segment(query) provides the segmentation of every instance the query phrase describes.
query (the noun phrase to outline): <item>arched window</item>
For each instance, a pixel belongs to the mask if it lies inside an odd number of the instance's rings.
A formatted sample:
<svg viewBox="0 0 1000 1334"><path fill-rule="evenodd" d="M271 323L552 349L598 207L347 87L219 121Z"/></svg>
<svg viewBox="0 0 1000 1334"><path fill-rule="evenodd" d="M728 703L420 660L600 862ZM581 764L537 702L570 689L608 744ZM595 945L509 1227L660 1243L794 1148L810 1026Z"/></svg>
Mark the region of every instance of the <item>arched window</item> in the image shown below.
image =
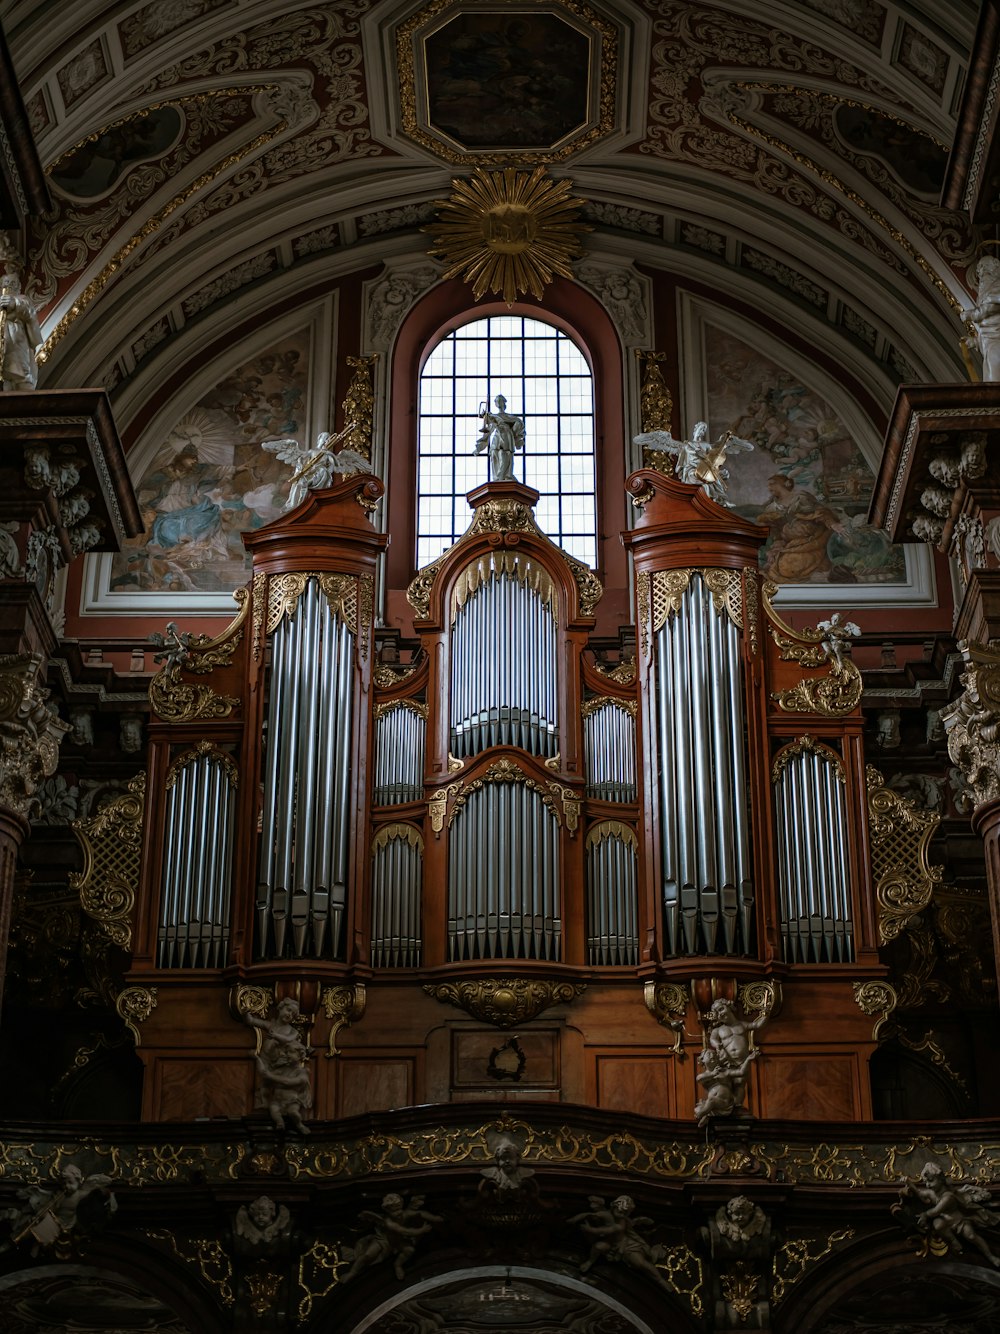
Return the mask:
<svg viewBox="0 0 1000 1334"><path fill-rule="evenodd" d="M479 411L501 393L507 399L507 411L525 418L526 447L514 460L514 477L541 493L534 513L543 532L572 555L593 567L597 562L597 534L593 376L583 352L567 334L553 325L518 315L495 315L460 326L439 340L424 363L419 382L417 496L417 567L423 567L438 557L468 526L470 513L464 496L489 478L487 455L474 453L480 425Z"/></svg>

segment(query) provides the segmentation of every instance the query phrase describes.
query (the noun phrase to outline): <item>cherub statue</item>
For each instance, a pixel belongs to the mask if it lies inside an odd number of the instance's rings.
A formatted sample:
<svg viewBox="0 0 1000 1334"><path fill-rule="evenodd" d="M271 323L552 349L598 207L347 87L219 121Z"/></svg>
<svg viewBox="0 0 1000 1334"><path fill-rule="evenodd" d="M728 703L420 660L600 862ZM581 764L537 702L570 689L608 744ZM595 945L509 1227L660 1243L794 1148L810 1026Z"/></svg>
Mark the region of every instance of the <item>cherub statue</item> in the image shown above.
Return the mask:
<svg viewBox="0 0 1000 1334"><path fill-rule="evenodd" d="M398 1280L404 1279L404 1267L415 1252L417 1238L431 1231L433 1225L443 1223L443 1219L423 1209L424 1196L414 1196L408 1206L399 1194L391 1193L382 1198L382 1214L366 1209L359 1214L359 1221L371 1224L375 1230L361 1238L353 1249L351 1268L343 1275L341 1282L350 1281L363 1269L392 1258L394 1272Z"/></svg>
<svg viewBox="0 0 1000 1334"><path fill-rule="evenodd" d="M675 455L674 474L681 483L701 486L711 499L724 506L731 507L731 502L725 499L729 474L724 462L729 454L751 451L755 447L751 441L738 437L728 431L714 444L710 441L707 422L702 421L695 424L691 440L675 440L669 430L648 432L635 436L633 442L641 447L669 453Z"/></svg>
<svg viewBox="0 0 1000 1334"><path fill-rule="evenodd" d="M910 1221L921 1232L930 1232L944 1241L952 1253L962 1253L964 1242L972 1244L993 1267L1000 1268L1000 1259L979 1234L977 1227L1000 1228L1000 1212L990 1207L991 1197L987 1190L975 1184L950 1185L942 1168L937 1163L926 1163L916 1182L904 1180L900 1192L900 1198L890 1211L904 1222ZM925 1207L913 1216L913 1201Z"/></svg>
<svg viewBox="0 0 1000 1334"><path fill-rule="evenodd" d="M695 1113L702 1125L712 1116L747 1115L743 1106L749 1064L756 1054L750 1047L749 1033L765 1024L768 1015L764 1014L752 1021L738 1018L730 1001L720 997L714 1002L705 1016L705 1045L699 1059L703 1071L696 1078L706 1089L706 1096L696 1104Z"/></svg>
<svg viewBox="0 0 1000 1334"><path fill-rule="evenodd" d="M303 1044L296 1022L300 1017L298 1004L293 998L287 997L278 1002L273 1018L262 1019L251 1013L245 1014L246 1022L264 1034L259 1051L254 1057L259 1077L256 1106L267 1108L276 1127L286 1130L286 1120L292 1129L302 1134L309 1134L301 1114L313 1106L310 1075L307 1063L312 1052Z"/></svg>
<svg viewBox="0 0 1000 1334"><path fill-rule="evenodd" d="M612 1200L610 1206L605 1206L604 1200L597 1196L588 1197L589 1210L570 1218L569 1223L578 1225L585 1234L594 1238L588 1259L581 1264L580 1271L586 1273L602 1260L620 1261L635 1271L643 1273L665 1287L670 1287L663 1274L657 1267L656 1261L663 1259L664 1249L661 1245L652 1245L639 1233L654 1226L652 1218L634 1215L635 1204L631 1196L623 1195Z"/></svg>
<svg viewBox="0 0 1000 1334"><path fill-rule="evenodd" d="M194 636L191 631L180 632L176 622L168 622L164 633L154 632L149 634L150 641L161 650L152 657L155 663L166 663L165 671L181 667L190 657Z"/></svg>
<svg viewBox="0 0 1000 1334"><path fill-rule="evenodd" d="M279 460L295 470L290 482L289 496L284 509L293 509L305 500L309 492L326 489L333 485L335 475L340 474L345 476L372 472L371 463L358 452L350 449L335 450L335 446L356 428L352 421L338 434L319 432L315 449L300 445L298 441L288 438L263 442L261 448L276 455Z"/></svg>
<svg viewBox="0 0 1000 1334"><path fill-rule="evenodd" d="M761 1208L743 1195L736 1195L718 1209L715 1216L715 1223L720 1236L732 1246L744 1248L764 1236L768 1229L768 1219Z"/></svg>
<svg viewBox="0 0 1000 1334"><path fill-rule="evenodd" d="M241 1206L237 1212L235 1223L236 1236L253 1248L261 1248L266 1247L277 1241L282 1235L287 1233L290 1223L289 1209L284 1205L279 1206L268 1196L262 1195L246 1206Z"/></svg>
<svg viewBox="0 0 1000 1334"><path fill-rule="evenodd" d="M87 1230L96 1230L106 1225L117 1209L117 1203L110 1189L112 1177L98 1173L86 1176L76 1164L68 1163L60 1170L58 1189L32 1186L18 1192L24 1203L21 1207L8 1210L5 1216L12 1220L10 1237L0 1251L20 1243L29 1236L33 1238L33 1253L54 1243L61 1236L79 1226Z"/></svg>
<svg viewBox="0 0 1000 1334"><path fill-rule="evenodd" d="M494 1149L494 1165L481 1170L480 1193L507 1200L516 1195L537 1194L537 1184L533 1181L535 1170L522 1164L520 1147L509 1138L501 1138Z"/></svg>
<svg viewBox="0 0 1000 1334"><path fill-rule="evenodd" d="M476 455L488 447L492 481L513 480L513 463L514 451L524 449L525 437L524 419L506 412L507 399L502 395L497 395L494 401L497 411L491 414L487 402L480 403L479 414L482 424L475 448Z"/></svg>
<svg viewBox="0 0 1000 1334"><path fill-rule="evenodd" d="M846 646L852 638L856 638L861 634L861 630L854 622L842 620L841 613L833 612L828 620L822 620L817 623L817 629L823 636L821 644L831 662L836 673L840 673L843 669Z"/></svg>

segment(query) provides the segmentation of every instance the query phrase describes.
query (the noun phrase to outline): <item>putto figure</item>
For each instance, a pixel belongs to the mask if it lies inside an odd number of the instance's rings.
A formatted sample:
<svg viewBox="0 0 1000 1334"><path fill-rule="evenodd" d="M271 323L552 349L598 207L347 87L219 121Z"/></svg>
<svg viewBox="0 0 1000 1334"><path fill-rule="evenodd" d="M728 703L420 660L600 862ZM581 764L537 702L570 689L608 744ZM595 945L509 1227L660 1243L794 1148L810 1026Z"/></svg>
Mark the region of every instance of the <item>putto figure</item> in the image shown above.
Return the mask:
<svg viewBox="0 0 1000 1334"><path fill-rule="evenodd" d="M1000 1260L977 1230L983 1227L994 1229L1000 1227L1000 1213L991 1206L991 1195L981 1186L970 1183L954 1186L949 1183L942 1168L937 1163L926 1163L916 1182L905 1180L901 1187L899 1200L890 1211L903 1225L941 1240L953 1254L962 1253L964 1242L973 1245L993 1267L1000 1268Z"/></svg>
<svg viewBox="0 0 1000 1334"><path fill-rule="evenodd" d="M475 448L476 454L481 454L488 446L492 481L504 481L513 480L513 459L515 451L524 449L525 429L523 418L509 414L506 410L507 400L502 394L495 397L496 412L490 412L487 401L480 404L479 414L482 424Z"/></svg>
<svg viewBox="0 0 1000 1334"><path fill-rule="evenodd" d="M724 506L731 507L731 502L726 499L729 472L725 465L728 455L754 450L753 443L726 431L717 443L710 441L708 424L702 421L695 424L691 440L675 440L669 430L648 432L635 436L633 442L643 448L669 453L675 456L674 474L681 483L701 486L711 499Z"/></svg>
<svg viewBox="0 0 1000 1334"><path fill-rule="evenodd" d="M743 1105L750 1063L757 1054L750 1047L750 1034L766 1022L768 1015L764 1014L752 1021L738 1018L731 1002L721 997L714 1001L704 1018L705 1030L705 1045L699 1059L703 1071L696 1077L706 1090L705 1096L696 1105L694 1110L701 1126L712 1116L749 1116Z"/></svg>
<svg viewBox="0 0 1000 1334"><path fill-rule="evenodd" d="M413 1196L408 1206L401 1194L391 1193L383 1197L381 1215L369 1209L361 1211L358 1221L372 1225L373 1231L360 1238L351 1255L352 1264L340 1281L347 1283L364 1269L391 1259L396 1278L402 1280L405 1275L405 1266L416 1250L416 1239L430 1232L433 1225L442 1223L444 1219L423 1209L424 1196Z"/></svg>
<svg viewBox="0 0 1000 1334"><path fill-rule="evenodd" d="M311 1053L303 1043L296 1022L300 1017L297 1001L285 997L278 1003L273 1017L266 1020L247 1012L246 1022L264 1033L259 1052L254 1056L259 1078L256 1105L267 1109L277 1129L290 1128L302 1134L310 1133L303 1120L303 1113L311 1108L313 1103L308 1060Z"/></svg>
<svg viewBox="0 0 1000 1334"><path fill-rule="evenodd" d="M8 272L0 279L0 378L4 390L29 390L35 388L37 381L37 353L43 341L34 306L21 292L20 281L16 274Z"/></svg>
<svg viewBox="0 0 1000 1334"><path fill-rule="evenodd" d="M349 476L373 471L370 462L356 451L348 449L335 450L335 446L355 428L352 421L337 435L322 431L318 436L315 449L303 446L293 439L283 439L262 442L262 448L276 455L279 460L295 470L290 482L289 496L284 509L293 509L303 502L311 491L323 490L332 486L336 475Z"/></svg>
<svg viewBox="0 0 1000 1334"><path fill-rule="evenodd" d="M50 1188L32 1186L18 1193L24 1203L19 1207L7 1210L5 1216L11 1219L11 1231L9 1239L0 1252L31 1238L33 1253L52 1244L65 1234L80 1226L85 1230L98 1230L109 1222L117 1208L117 1203L111 1190L112 1178L104 1174L85 1175L76 1164L66 1163L60 1171L58 1184Z"/></svg>

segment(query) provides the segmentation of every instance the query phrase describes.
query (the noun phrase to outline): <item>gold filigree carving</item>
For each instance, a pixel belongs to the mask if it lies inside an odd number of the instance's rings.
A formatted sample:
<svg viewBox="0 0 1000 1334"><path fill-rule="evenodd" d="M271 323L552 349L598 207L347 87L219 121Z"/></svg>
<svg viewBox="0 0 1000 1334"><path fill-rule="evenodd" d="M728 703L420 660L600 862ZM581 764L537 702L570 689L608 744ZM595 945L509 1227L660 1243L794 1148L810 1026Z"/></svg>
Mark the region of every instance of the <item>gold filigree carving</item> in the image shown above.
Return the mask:
<svg viewBox="0 0 1000 1334"><path fill-rule="evenodd" d="M720 1283L723 1296L736 1313L741 1324L745 1324L757 1301L759 1278L754 1266L745 1261L735 1261L730 1269L723 1271L720 1275Z"/></svg>
<svg viewBox="0 0 1000 1334"><path fill-rule="evenodd" d="M383 663L377 663L373 672L373 679L376 686L381 689L391 689L397 686L416 670L416 665L395 668Z"/></svg>
<svg viewBox="0 0 1000 1334"><path fill-rule="evenodd" d="M936 813L917 810L914 801L902 797L885 787L882 775L871 765L866 770L872 867L878 906L879 943L885 944L896 938L931 901L935 885L942 880L943 868L931 866L928 859L930 841L940 822L940 816Z"/></svg>
<svg viewBox="0 0 1000 1334"><path fill-rule="evenodd" d="M460 789L448 817L449 828L470 794L487 783L504 782L518 782L538 792L560 826L562 822L559 809L553 797L537 782L531 778L512 760L505 758L492 763L481 777L465 784L458 783L443 791L450 792L454 786ZM573 797L571 790L551 780L547 786L554 791L556 797L560 798L568 829L572 818L574 831L577 826L579 814L579 800ZM432 829L436 830L432 816Z"/></svg>
<svg viewBox="0 0 1000 1334"><path fill-rule="evenodd" d="M374 424L374 403L373 380L375 363L378 359L378 352L367 356L347 356L347 364L354 372L342 405L343 420L349 424L342 448L354 450L367 460L371 459Z"/></svg>
<svg viewBox="0 0 1000 1334"><path fill-rule="evenodd" d="M667 353L635 349L635 353L642 375L642 382L640 390L640 416L642 433L671 430L673 406L672 397L665 383L659 364L667 360ZM655 466L646 462L644 450L644 466ZM671 458L670 475L674 472Z"/></svg>
<svg viewBox="0 0 1000 1334"><path fill-rule="evenodd" d="M556 624L558 616L558 602L555 586L548 572L543 566L526 555L506 551L480 556L464 569L453 587L451 599L451 621L453 625L458 611L480 586L505 574L514 578L522 585L534 591L543 605L548 607Z"/></svg>
<svg viewBox="0 0 1000 1334"><path fill-rule="evenodd" d="M187 1240L181 1246L172 1230L145 1228L141 1230L145 1236L168 1243L176 1257L196 1268L204 1282L213 1288L226 1306L234 1305L233 1285L233 1267L229 1256L218 1240L202 1238Z"/></svg>
<svg viewBox="0 0 1000 1334"><path fill-rule="evenodd" d="M252 626L253 644L252 652L254 661L258 662L263 651L264 633L264 627L267 605L267 576L265 572L259 570L254 576L252 584L253 618Z"/></svg>
<svg viewBox="0 0 1000 1334"><path fill-rule="evenodd" d="M316 1240L310 1248L300 1254L297 1273L298 1285L303 1294L297 1309L299 1321L305 1321L311 1313L315 1302L321 1301L331 1293L340 1281L340 1271L348 1266L348 1261L344 1258L340 1244L331 1245Z"/></svg>
<svg viewBox="0 0 1000 1334"><path fill-rule="evenodd" d="M268 1269L259 1269L245 1275L250 1305L256 1315L263 1316L270 1310L277 1298L282 1279L280 1274Z"/></svg>
<svg viewBox="0 0 1000 1334"><path fill-rule="evenodd" d="M443 829L448 800L462 789L462 782L455 782L434 791L428 799L427 803L432 832L438 837Z"/></svg>
<svg viewBox="0 0 1000 1334"><path fill-rule="evenodd" d="M737 1001L744 1013L745 1018L754 1025L748 1029L748 1044L751 1051L755 1049L756 1030L775 1017L780 1012L782 1001L782 990L780 981L776 979L763 979L745 983L737 988Z"/></svg>
<svg viewBox="0 0 1000 1334"><path fill-rule="evenodd" d="M126 793L113 799L100 808L94 816L72 822L71 827L82 849L83 865L81 872L71 872L68 879L70 887L78 892L81 908L117 946L127 951L131 947L132 915L139 878L146 775L141 771L129 783Z"/></svg>
<svg viewBox="0 0 1000 1334"><path fill-rule="evenodd" d="M207 674L221 666L228 666L243 637L243 625L251 604L250 590L241 587L232 594L239 605L239 611L229 626L216 638L179 631L175 623L169 623L165 635L152 636L163 650L154 656L154 661L163 662L162 670L150 681L149 696L152 708L163 721L176 723L227 717L240 702L237 698L218 694L208 686L181 681L181 672L198 675Z"/></svg>
<svg viewBox="0 0 1000 1334"><path fill-rule="evenodd" d="M42 686L43 656L35 654L0 655L0 804L24 819L29 819L38 806L37 791L43 780L55 773L61 740L70 727L45 706L49 691Z"/></svg>
<svg viewBox="0 0 1000 1334"><path fill-rule="evenodd" d="M789 762L795 757L807 752L813 753L830 764L837 779L846 785L846 778L841 758L831 746L820 742L808 734L804 734L780 750L773 760L771 774L772 782L778 782Z"/></svg>
<svg viewBox="0 0 1000 1334"><path fill-rule="evenodd" d="M674 1042L672 1047L668 1049L668 1054L675 1055L682 1060L686 1058L682 1046L684 1031L684 1022L690 997L686 989L678 984L648 980L644 985L644 1002L647 1009L660 1025L669 1028L674 1034Z"/></svg>
<svg viewBox="0 0 1000 1334"><path fill-rule="evenodd" d="M326 1018L331 1021L326 1057L331 1058L340 1054L336 1045L336 1037L342 1027L348 1026L361 1019L365 1011L366 1001L366 992L363 983L324 988L320 997ZM415 831L406 826L400 826L407 830L407 836Z"/></svg>
<svg viewBox="0 0 1000 1334"><path fill-rule="evenodd" d="M642 653L645 658L649 657L650 641L651 589L651 575L645 571L641 571L636 576L636 596L638 629Z"/></svg>
<svg viewBox="0 0 1000 1334"><path fill-rule="evenodd" d="M655 572L652 577L652 634L658 633L670 615L679 613L684 595L689 585L693 569L674 569Z"/></svg>
<svg viewBox="0 0 1000 1334"><path fill-rule="evenodd" d="M790 1238L776 1250L773 1266L773 1279L771 1291L771 1305L776 1306L785 1298L789 1289L803 1277L813 1265L831 1253L835 1246L852 1238L855 1234L852 1227L833 1230L825 1238Z"/></svg>
<svg viewBox="0 0 1000 1334"><path fill-rule="evenodd" d="M176 783L178 775L184 768L202 758L208 757L218 762L224 771L230 784L234 788L238 786L238 770L232 756L218 748L215 743L206 739L201 739L194 748L179 755L170 763L165 782L165 789L170 790Z"/></svg>
<svg viewBox="0 0 1000 1334"><path fill-rule="evenodd" d="M897 993L892 985L887 982L879 980L871 980L864 982L853 982L853 991L855 1001L864 1014L869 1016L880 1015L872 1030L872 1041L878 1041L880 1033L898 1003Z"/></svg>
<svg viewBox="0 0 1000 1334"><path fill-rule="evenodd" d="M859 704L863 689L861 674L850 659L845 659L840 665L836 664L830 675L818 680L802 679L793 687L771 694L782 710L790 712L812 712L831 717L838 717L853 711Z"/></svg>
<svg viewBox="0 0 1000 1334"><path fill-rule="evenodd" d="M742 583L739 573L734 570L719 568L707 568L701 571L706 586L712 594L714 608L717 614L726 613L734 625L740 630L744 629L742 598Z"/></svg>
<svg viewBox="0 0 1000 1334"><path fill-rule="evenodd" d="M747 566L742 570L745 592L743 602L746 626L750 645L751 653L756 656L760 647L758 613L759 581L759 572L754 566Z"/></svg>
<svg viewBox="0 0 1000 1334"><path fill-rule="evenodd" d="M357 625L356 630L361 661L366 662L369 656L373 618L374 594L374 577L366 573L358 576L357 587Z"/></svg>
<svg viewBox="0 0 1000 1334"><path fill-rule="evenodd" d="M623 699L612 696L595 696L585 701L581 709L582 718L590 717L593 713L606 706L616 707L627 713L634 719L637 712L637 701L633 699Z"/></svg>
<svg viewBox="0 0 1000 1334"><path fill-rule="evenodd" d="M779 616L772 603L779 586L766 580L762 589L762 603L766 616L772 622L771 633L782 661L795 661L806 667L818 667L830 662L831 674L816 680L805 678L789 689L770 694L781 709L790 712L815 712L825 716L838 717L853 711L860 702L863 687L861 673L846 654L845 648L851 636L860 632L851 622L842 622L839 613L833 613L828 621L820 622L816 629L794 629Z"/></svg>
<svg viewBox="0 0 1000 1334"><path fill-rule="evenodd" d="M570 788L551 779L547 785L550 791L561 801L565 823L571 837L575 837L578 829L581 803L580 798L576 796Z"/></svg>
<svg viewBox="0 0 1000 1334"><path fill-rule="evenodd" d="M451 198L435 201L439 221L424 228L435 240L428 254L442 257L449 267L442 277L446 280L458 277L470 284L477 301L488 291L499 294L508 306L528 290L540 301L555 274L571 280L575 277L569 263L581 253L580 233L592 229L576 220L583 201L573 198L570 180L553 181L542 166L529 173L510 168L490 173L476 166L470 180L453 179Z"/></svg>
<svg viewBox="0 0 1000 1334"><path fill-rule="evenodd" d="M158 989L139 986L130 986L123 989L116 997L115 1007L118 1014L133 1037L136 1047L141 1046L141 1037L139 1025L148 1019L157 1005Z"/></svg>
<svg viewBox="0 0 1000 1334"><path fill-rule="evenodd" d="M704 1295L705 1277L703 1261L686 1244L676 1246L666 1248L661 1258L655 1261L656 1267L662 1271L669 1285L674 1292L686 1299L694 1316L701 1317L705 1309Z"/></svg>
<svg viewBox="0 0 1000 1334"><path fill-rule="evenodd" d="M424 991L438 1001L456 1006L481 1022L505 1029L529 1022L554 1005L570 1003L587 988L585 983L504 977L493 979L424 984Z"/></svg>
<svg viewBox="0 0 1000 1334"><path fill-rule="evenodd" d="M985 644L962 640L958 644L966 667L961 678L964 693L941 713L946 730L949 756L965 777L977 807L1000 798L1000 649L995 641Z"/></svg>
<svg viewBox="0 0 1000 1334"><path fill-rule="evenodd" d="M398 710L407 710L426 720L428 716L428 705L423 702L406 699L407 700L384 701L376 705L373 714L376 720Z"/></svg>

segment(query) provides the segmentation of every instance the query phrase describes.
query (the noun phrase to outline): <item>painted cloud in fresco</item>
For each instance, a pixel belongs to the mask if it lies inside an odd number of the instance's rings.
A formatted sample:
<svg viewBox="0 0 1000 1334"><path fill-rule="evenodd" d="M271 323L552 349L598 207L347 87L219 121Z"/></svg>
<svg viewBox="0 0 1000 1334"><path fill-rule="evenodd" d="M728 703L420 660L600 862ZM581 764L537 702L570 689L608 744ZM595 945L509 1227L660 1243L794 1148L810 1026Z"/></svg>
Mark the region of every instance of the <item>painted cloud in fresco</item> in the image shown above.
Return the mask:
<svg viewBox="0 0 1000 1334"><path fill-rule="evenodd" d="M875 477L840 417L822 397L756 349L714 326L709 333L713 369L709 389L709 414L713 440L727 429L754 442L755 451L732 460L728 495L737 512L771 528L761 559L763 572L778 582L849 584L905 583L906 577L903 550L892 547L884 536L864 522Z"/></svg>
<svg viewBox="0 0 1000 1334"><path fill-rule="evenodd" d="M130 542L113 558L111 588L117 592L229 592L246 582L249 565L240 535L278 518L287 495L289 470L260 446L263 440L287 436L305 439L305 404L309 357L308 334L290 337L268 353L253 358L210 390L173 426L135 487L146 528L144 535Z"/></svg>

